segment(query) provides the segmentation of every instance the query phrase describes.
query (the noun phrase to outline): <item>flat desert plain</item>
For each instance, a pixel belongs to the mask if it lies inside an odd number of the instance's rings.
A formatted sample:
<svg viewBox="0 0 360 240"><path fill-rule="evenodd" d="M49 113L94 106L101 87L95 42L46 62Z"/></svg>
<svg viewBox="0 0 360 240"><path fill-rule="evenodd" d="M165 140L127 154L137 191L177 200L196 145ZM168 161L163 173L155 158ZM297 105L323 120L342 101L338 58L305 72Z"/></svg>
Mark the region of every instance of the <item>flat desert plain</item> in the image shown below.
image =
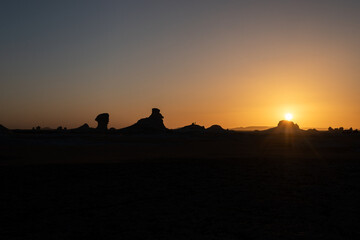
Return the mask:
<svg viewBox="0 0 360 240"><path fill-rule="evenodd" d="M242 132L227 134L173 134L151 135L81 134L45 134L19 133L0 136L0 175L1 181L0 210L1 214L0 233L2 239L183 239L354 239L360 236L360 135L334 135L327 133L285 135L281 134L267 134L260 132Z"/></svg>

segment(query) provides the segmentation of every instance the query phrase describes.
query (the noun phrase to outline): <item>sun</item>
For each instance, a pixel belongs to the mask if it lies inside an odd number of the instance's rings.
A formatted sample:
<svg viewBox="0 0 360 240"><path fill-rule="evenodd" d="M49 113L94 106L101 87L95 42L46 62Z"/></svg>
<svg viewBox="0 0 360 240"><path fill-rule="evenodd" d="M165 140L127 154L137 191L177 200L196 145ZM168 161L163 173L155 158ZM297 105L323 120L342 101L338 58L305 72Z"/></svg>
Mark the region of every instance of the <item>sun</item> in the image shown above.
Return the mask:
<svg viewBox="0 0 360 240"><path fill-rule="evenodd" d="M287 113L285 114L285 118L287 121L291 121L293 119L293 115L291 113Z"/></svg>

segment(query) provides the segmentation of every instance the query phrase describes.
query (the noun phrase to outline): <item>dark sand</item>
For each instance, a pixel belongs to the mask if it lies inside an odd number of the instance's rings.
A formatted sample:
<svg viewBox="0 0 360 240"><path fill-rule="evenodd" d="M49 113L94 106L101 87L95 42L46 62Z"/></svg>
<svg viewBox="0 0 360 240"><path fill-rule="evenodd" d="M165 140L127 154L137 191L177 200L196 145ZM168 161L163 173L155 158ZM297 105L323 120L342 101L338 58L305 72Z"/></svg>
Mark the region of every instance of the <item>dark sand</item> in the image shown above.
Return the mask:
<svg viewBox="0 0 360 240"><path fill-rule="evenodd" d="M290 136L255 133L240 133L225 135L168 135L146 136L88 135L30 134L12 134L8 136L0 136L0 173L1 181L0 210L1 214L0 231L1 239L217 239L354 239L360 235L360 135L330 135L325 133Z"/></svg>

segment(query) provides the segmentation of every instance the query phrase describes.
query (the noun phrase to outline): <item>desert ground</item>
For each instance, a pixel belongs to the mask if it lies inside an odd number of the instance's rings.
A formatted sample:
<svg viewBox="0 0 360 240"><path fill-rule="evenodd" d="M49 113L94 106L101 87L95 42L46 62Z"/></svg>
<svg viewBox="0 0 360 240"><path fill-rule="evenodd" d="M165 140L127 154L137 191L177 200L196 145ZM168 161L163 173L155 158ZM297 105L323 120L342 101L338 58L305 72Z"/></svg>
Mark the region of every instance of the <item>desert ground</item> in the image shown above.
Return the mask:
<svg viewBox="0 0 360 240"><path fill-rule="evenodd" d="M330 134L326 132L295 134L272 134L260 132L242 132L222 134L155 134L151 135L97 134L50 134L14 133L0 136L1 217L0 234L2 239L218 239L353 239L360 236L360 134Z"/></svg>

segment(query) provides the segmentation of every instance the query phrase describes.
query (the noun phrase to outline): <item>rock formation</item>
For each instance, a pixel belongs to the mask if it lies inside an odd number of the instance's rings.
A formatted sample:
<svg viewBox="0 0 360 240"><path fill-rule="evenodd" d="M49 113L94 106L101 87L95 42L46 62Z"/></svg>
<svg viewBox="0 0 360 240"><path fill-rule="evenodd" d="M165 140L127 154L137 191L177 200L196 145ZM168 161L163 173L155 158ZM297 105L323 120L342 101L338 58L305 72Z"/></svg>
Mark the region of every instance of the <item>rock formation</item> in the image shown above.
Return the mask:
<svg viewBox="0 0 360 240"><path fill-rule="evenodd" d="M213 125L205 130L208 132L215 133L219 133L226 132L225 128L224 130L220 125Z"/></svg>
<svg viewBox="0 0 360 240"><path fill-rule="evenodd" d="M264 131L268 132L279 133L283 133L290 134L303 132L304 131L300 129L298 125L291 121L285 120L283 120L279 122L277 127L266 130Z"/></svg>
<svg viewBox="0 0 360 240"><path fill-rule="evenodd" d="M196 123L192 123L192 124L175 130L175 132L186 133L194 133L203 132L205 131L205 127L203 126L197 125Z"/></svg>
<svg viewBox="0 0 360 240"><path fill-rule="evenodd" d="M133 125L120 130L119 129L120 132L129 133L161 133L166 132L167 128L165 126L163 122L163 117L158 108L153 108L152 111L151 115L147 118L140 119L138 122Z"/></svg>
<svg viewBox="0 0 360 240"><path fill-rule="evenodd" d="M104 131L108 130L109 116L109 114L107 113L103 113L101 114L100 114L96 117L95 122L96 120L98 124L97 129L98 130Z"/></svg>
<svg viewBox="0 0 360 240"><path fill-rule="evenodd" d="M7 128L0 124L0 134L10 133L9 132L9 130Z"/></svg>
<svg viewBox="0 0 360 240"><path fill-rule="evenodd" d="M71 130L71 132L80 133L87 133L91 131L92 130L94 129L90 128L88 124L86 123L81 126L77 128Z"/></svg>
<svg viewBox="0 0 360 240"><path fill-rule="evenodd" d="M300 129L298 125L291 121L283 120L279 122L277 128L279 129L283 129L298 130Z"/></svg>

